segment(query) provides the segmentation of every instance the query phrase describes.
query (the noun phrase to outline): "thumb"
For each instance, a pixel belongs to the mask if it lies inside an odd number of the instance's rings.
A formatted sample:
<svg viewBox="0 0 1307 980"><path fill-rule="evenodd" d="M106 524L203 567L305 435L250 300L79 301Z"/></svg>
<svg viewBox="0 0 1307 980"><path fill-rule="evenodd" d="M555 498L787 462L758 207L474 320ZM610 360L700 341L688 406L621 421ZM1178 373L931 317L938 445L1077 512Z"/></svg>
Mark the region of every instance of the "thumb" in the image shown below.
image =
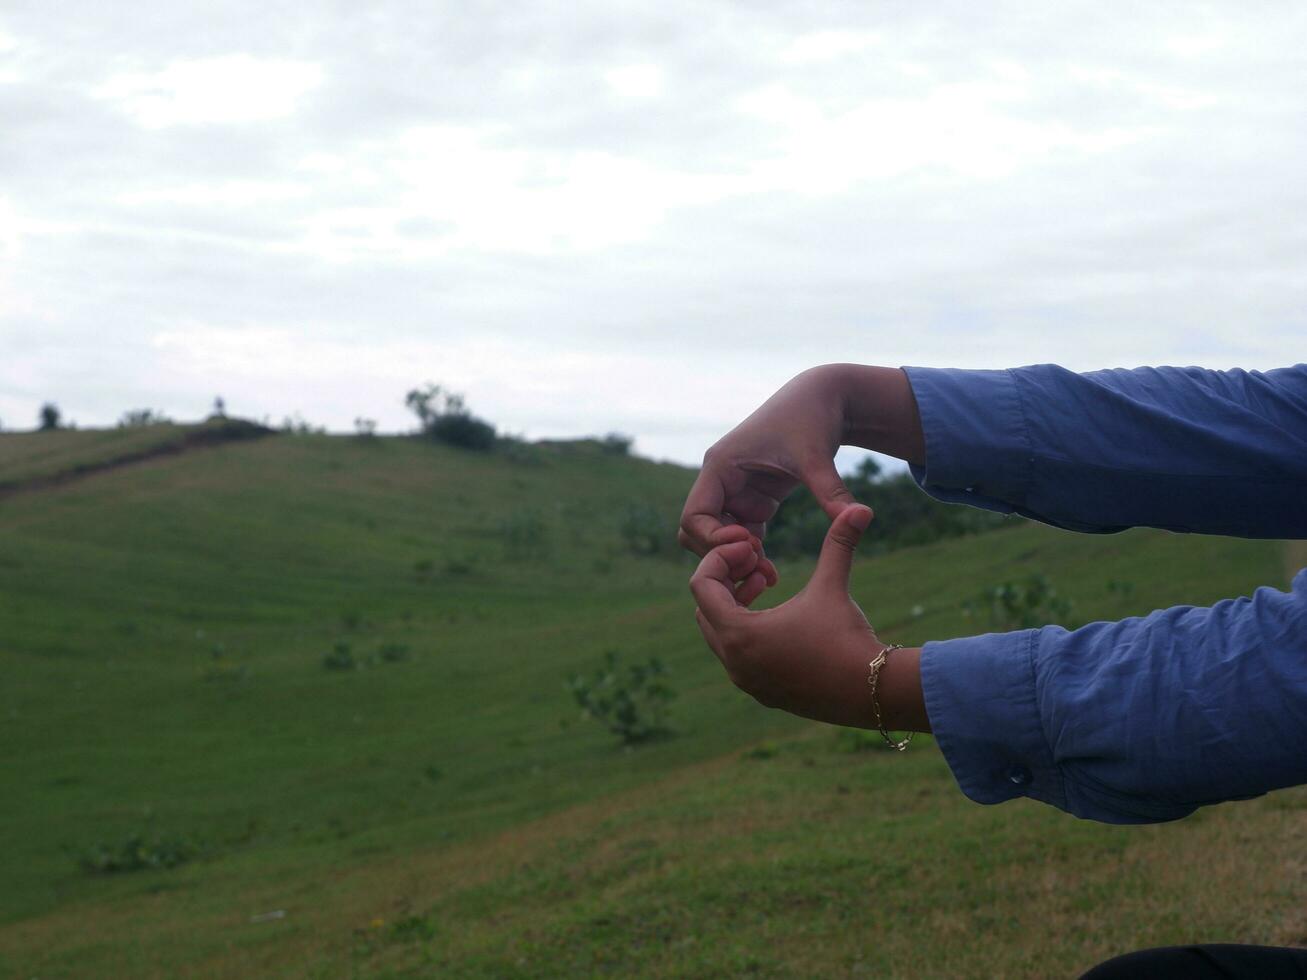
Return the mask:
<svg viewBox="0 0 1307 980"><path fill-rule="evenodd" d="M804 474L804 482L826 514L832 521L851 504L855 502L853 496L844 483L834 464L834 459L819 462L816 468Z"/></svg>
<svg viewBox="0 0 1307 980"><path fill-rule="evenodd" d="M849 577L855 550L863 533L873 517L872 510L864 505L856 504L848 507L836 517L826 535L811 582L814 587L822 590L848 592Z"/></svg>

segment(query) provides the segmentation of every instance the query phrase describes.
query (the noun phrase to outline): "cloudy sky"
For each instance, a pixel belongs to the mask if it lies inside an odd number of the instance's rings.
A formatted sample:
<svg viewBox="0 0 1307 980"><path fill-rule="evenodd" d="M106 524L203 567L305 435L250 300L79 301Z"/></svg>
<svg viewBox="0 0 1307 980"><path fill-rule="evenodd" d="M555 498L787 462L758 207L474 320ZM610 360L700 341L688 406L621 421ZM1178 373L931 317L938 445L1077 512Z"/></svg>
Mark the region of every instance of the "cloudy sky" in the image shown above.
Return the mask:
<svg viewBox="0 0 1307 980"><path fill-rule="evenodd" d="M1052 360L1077 369L1162 363L1265 368L1305 360L1307 290L1307 8L1301 4L646 2L102 3L0 3L0 422L29 428L42 401L53 400L82 425L112 424L126 408L151 407L182 419L200 416L220 393L233 413L276 421L293 413L340 431L362 414L395 431L410 425L402 394L428 379L463 392L474 412L529 438L627 431L642 454L688 462L798 370L827 361L993 368Z"/></svg>

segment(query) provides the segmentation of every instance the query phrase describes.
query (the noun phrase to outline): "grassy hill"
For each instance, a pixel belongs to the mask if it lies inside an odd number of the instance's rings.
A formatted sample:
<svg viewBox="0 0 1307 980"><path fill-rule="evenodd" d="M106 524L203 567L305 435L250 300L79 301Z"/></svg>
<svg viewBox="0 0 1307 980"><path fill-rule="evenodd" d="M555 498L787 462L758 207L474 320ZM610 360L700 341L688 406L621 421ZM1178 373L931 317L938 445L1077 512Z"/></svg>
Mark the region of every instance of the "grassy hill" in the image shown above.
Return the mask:
<svg viewBox="0 0 1307 980"><path fill-rule="evenodd" d="M690 559L631 554L619 530L632 503L673 519L694 474L680 467L605 454L593 443L476 455L416 440L285 435L160 455L0 500L0 791L6 860L0 868L0 974L45 976L292 976L861 975L942 976L1067 975L1126 947L1196 939L1307 942L1306 793L1290 791L1157 828L1088 825L1030 802L980 809L962 798L928 738L902 756L876 750L872 740L763 709L731 686L696 631L686 588ZM1032 526L895 553L857 566L854 593L886 639L912 643L985 629L962 606L979 589L1038 569L1075 602L1078 619L1116 618L1179 602L1203 603L1285 581L1278 544L1143 533L1087 538ZM625 751L595 723L581 719L563 681L613 648L629 660L657 655L669 666L676 737ZM175 868L92 875L82 865L136 841L141 858L189 857ZM0 484L41 453L22 436L0 435ZM806 579L807 565L788 564L777 602ZM356 670L325 670L327 655L353 660ZM61 473L88 459L70 451L58 459Z"/></svg>

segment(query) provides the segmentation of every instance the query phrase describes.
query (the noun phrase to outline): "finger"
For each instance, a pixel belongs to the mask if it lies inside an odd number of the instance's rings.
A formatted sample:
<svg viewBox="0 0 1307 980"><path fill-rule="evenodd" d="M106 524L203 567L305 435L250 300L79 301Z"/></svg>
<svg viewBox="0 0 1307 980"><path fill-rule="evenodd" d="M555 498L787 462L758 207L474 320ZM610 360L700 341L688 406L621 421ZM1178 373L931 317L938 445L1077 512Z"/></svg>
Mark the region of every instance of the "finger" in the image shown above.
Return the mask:
<svg viewBox="0 0 1307 980"><path fill-rule="evenodd" d="M847 508L835 518L828 531L812 577L812 585L819 589L848 592L849 576L855 551L863 533L874 515L870 508L857 503Z"/></svg>
<svg viewBox="0 0 1307 980"><path fill-rule="evenodd" d="M750 540L753 547L760 560L758 570L764 575L766 587L771 587L777 584L779 575L774 563L766 557L764 547L760 536L751 536Z"/></svg>
<svg viewBox="0 0 1307 980"><path fill-rule="evenodd" d="M749 606L764 592L767 587L766 577L760 569L756 569L735 588L735 598L738 604L745 607Z"/></svg>
<svg viewBox="0 0 1307 980"><path fill-rule="evenodd" d="M734 583L748 577L756 567L758 558L746 540L713 548L702 560L690 580L690 589L699 607L713 624L719 626L732 621L740 610L734 594Z"/></svg>
<svg viewBox="0 0 1307 980"><path fill-rule="evenodd" d="M803 474L804 481L828 517L833 520L850 505L856 502L853 496L844 483L831 459L818 462Z"/></svg>
<svg viewBox="0 0 1307 980"><path fill-rule="evenodd" d="M721 475L706 461L688 495L681 515L678 539L683 546L701 556L705 556L713 546L712 535L724 525L722 519L726 490Z"/></svg>
<svg viewBox="0 0 1307 980"><path fill-rule="evenodd" d="M724 544L748 541L753 541L753 536L744 525L736 524L725 524L710 535L712 546L716 547Z"/></svg>
<svg viewBox="0 0 1307 980"><path fill-rule="evenodd" d="M763 523L774 516L779 506L779 500L747 484L727 494L724 501L724 508L741 523L746 525Z"/></svg>
<svg viewBox="0 0 1307 980"><path fill-rule="evenodd" d="M708 535L708 549L721 545L728 545L738 541L749 541L754 535L745 524L725 524ZM690 538L683 529L677 532L676 539L686 551L694 551L690 544ZM733 520L731 515L724 515L724 520ZM703 554L708 554L706 549Z"/></svg>

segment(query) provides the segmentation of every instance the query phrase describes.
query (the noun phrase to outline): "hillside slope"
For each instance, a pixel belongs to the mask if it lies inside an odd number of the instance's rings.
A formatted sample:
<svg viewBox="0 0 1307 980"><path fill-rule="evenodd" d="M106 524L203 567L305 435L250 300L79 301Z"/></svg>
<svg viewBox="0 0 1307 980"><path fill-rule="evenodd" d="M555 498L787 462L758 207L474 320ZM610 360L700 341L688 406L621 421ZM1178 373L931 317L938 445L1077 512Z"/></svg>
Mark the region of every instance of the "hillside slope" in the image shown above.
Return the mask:
<svg viewBox="0 0 1307 980"><path fill-rule="evenodd" d="M932 886L959 922L975 924L986 873L946 902L948 839L979 847L986 832L1018 842L1025 826L1048 834L1068 876L1118 845L1032 805L970 815L929 741L893 774L874 756L802 747L831 731L760 707L731 687L698 635L685 585L690 559L632 555L619 530L633 502L671 522L694 475L688 470L576 447L481 456L409 439L280 436L158 459L5 501L0 508L0 736L8 861L0 869L0 972L49 975L298 972L310 963L327 975L433 969L468 975L534 975L532 935L556 958L621 948L608 966L631 972L743 969L733 958L665 958L663 939L632 947L588 911L599 901L623 915L665 916L673 936L707 920L736 945L773 943L774 918L788 901L754 861L770 852L789 866L812 942L793 941L792 957L815 956L873 869L843 859L801 831L820 825L845 844L882 791L898 808L929 800L936 828L911 847L943 848ZM915 642L985 629L962 605L982 588L1039 569L1076 603L1076 618L1114 618L1180 602L1204 603L1284 580L1278 545L1142 532L1089 538L1032 526L897 553L856 566L853 591L886 639ZM571 704L564 677L593 666L608 648L628 658L661 657L678 694L671 717L678 737L625 752ZM84 873L78 860L131 839L184 841L198 853L173 869L100 876ZM718 890L743 876L771 911L747 922L720 917ZM763 775L738 764L739 750L771 740ZM1109 897L1092 878L1075 894L1102 920ZM803 584L808 566L791 564L772 603ZM324 657L342 649L357 669L324 670ZM703 876L667 854L703 853ZM1297 821L1298 810L1279 808L1264 818ZM1265 916L1264 894L1239 914ZM560 976L587 961L558 959ZM503 918L520 901L535 912Z"/></svg>

